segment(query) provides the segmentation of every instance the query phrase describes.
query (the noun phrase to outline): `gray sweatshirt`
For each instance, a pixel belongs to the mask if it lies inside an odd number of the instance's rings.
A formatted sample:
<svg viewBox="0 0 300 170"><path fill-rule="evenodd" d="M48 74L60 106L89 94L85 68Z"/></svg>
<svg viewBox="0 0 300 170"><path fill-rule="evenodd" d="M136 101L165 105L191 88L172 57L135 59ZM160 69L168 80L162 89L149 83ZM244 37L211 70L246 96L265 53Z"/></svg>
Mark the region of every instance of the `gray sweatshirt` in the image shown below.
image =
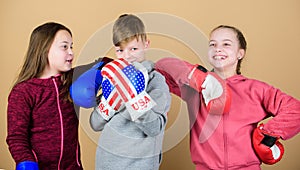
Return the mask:
<svg viewBox="0 0 300 170"><path fill-rule="evenodd" d="M167 121L167 113L170 109L171 97L168 87L163 76L153 69L154 63L150 61L145 61L141 63L148 70L149 78L146 91L156 103L154 107L136 120L132 121L128 111L127 111L125 107L118 112L108 121L104 120L98 112L96 106L90 117L90 124L93 130L98 131L102 131L99 140L96 153L96 159L95 170L154 170L159 169L162 157L162 147L164 131Z"/></svg>

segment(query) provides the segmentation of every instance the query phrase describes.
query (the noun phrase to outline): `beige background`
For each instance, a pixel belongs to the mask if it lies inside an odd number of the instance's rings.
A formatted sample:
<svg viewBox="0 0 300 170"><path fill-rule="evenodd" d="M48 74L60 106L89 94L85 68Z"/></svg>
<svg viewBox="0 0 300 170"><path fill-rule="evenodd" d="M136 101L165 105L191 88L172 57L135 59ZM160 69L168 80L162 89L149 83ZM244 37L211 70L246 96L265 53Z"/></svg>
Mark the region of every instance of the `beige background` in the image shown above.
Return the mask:
<svg viewBox="0 0 300 170"><path fill-rule="evenodd" d="M28 0L24 1L14 0L1 0L0 5L0 57L1 80L0 97L0 169L13 170L15 165L9 153L5 142L6 134L6 116L7 98L9 91L22 63L31 32L36 26L48 21L60 22L71 28L74 36L74 48L76 56L80 62L85 48L95 33L112 22L122 13L133 13L138 14L148 12L163 13L178 17L195 26L207 36L212 28L221 24L233 25L243 30L248 42L248 51L242 67L242 73L247 76L264 81L277 87L300 100L299 75L299 69L300 58L299 54L300 38L300 0L288 0L284 1L278 0L254 0L250 1L230 0L226 1L218 0L213 1L203 0L180 1L168 0L163 1L159 0L143 1L138 0L130 1L103 1L99 0L81 1L60 1L56 0L48 1ZM169 122L167 128L166 142L176 141L173 146L165 150L161 170L188 170L193 169L189 153L189 139L185 129L187 125L187 119L184 114L179 114L177 110L184 109L184 105L178 98L174 97L172 108L169 114ZM152 53L149 52L150 59L157 60L153 55L164 53L175 55L193 62L199 62L199 58L186 46L174 39L162 36L150 35L152 47L158 49ZM98 134L91 131L87 123L87 116L91 110L83 110L80 131L80 138L83 166L88 170L94 169L94 158ZM286 152L281 162L272 166L262 166L264 170L278 170L282 169L295 170L300 169L299 155L300 145L300 136L298 135L284 143ZM173 125L179 128L180 137L176 139L176 134L172 129ZM92 61L97 54L91 51L91 59L85 57L85 60ZM108 49L108 55L113 55L112 51ZM101 48L101 42L98 46L91 46Z"/></svg>

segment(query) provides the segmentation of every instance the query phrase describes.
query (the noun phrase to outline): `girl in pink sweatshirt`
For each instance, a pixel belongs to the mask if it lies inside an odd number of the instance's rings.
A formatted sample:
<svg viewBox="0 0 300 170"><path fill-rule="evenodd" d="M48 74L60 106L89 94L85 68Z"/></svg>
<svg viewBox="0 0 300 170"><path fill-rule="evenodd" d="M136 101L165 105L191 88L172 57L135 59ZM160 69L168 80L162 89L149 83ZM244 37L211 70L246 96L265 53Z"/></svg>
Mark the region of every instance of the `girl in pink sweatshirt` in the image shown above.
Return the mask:
<svg viewBox="0 0 300 170"><path fill-rule="evenodd" d="M241 75L240 68L241 64L246 52L247 44L242 32L231 26L222 25L212 30L209 41L208 59L213 68L213 72L217 74L225 83L230 92L230 102L226 102L228 111L219 114L210 114L203 98L203 93L200 93L189 85L188 75L189 69L184 70L173 69L182 67L183 64L178 59L170 58L162 59L156 63L156 69L165 76L171 92L182 98L187 103L190 119L190 149L192 160L197 170L214 169L230 169L259 170L262 161L269 164L275 163L281 159L283 152L283 146L279 143L279 139L286 140L298 134L300 130L300 101L288 95L276 88L263 82L245 77ZM258 126L261 121L270 117L272 118L263 125ZM191 63L185 62L186 68L194 67Z"/></svg>

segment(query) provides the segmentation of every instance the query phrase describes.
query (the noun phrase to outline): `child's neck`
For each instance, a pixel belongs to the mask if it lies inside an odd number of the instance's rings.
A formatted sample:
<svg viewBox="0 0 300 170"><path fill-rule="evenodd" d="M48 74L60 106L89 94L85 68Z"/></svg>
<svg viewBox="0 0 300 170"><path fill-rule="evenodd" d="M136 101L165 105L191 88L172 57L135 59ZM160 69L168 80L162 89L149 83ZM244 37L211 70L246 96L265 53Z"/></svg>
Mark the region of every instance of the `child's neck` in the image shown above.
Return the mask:
<svg viewBox="0 0 300 170"><path fill-rule="evenodd" d="M223 79L226 79L235 75L237 74L235 73L237 72L233 71L228 70L230 71L226 70L218 70L216 69L213 71Z"/></svg>
<svg viewBox="0 0 300 170"><path fill-rule="evenodd" d="M48 67L46 67L43 72L38 78L44 79L49 78L54 76L54 77L60 74L61 73L54 72L49 69L46 68Z"/></svg>

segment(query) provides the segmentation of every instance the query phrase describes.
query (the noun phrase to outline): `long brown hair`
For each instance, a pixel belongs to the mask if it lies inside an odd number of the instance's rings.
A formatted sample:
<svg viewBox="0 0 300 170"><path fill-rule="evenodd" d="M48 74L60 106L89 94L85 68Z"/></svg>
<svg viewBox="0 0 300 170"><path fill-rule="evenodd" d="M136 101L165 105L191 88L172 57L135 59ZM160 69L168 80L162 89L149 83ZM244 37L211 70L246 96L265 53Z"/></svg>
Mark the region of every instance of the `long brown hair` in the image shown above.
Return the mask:
<svg viewBox="0 0 300 170"><path fill-rule="evenodd" d="M15 83L14 82L14 86L19 83L27 80L41 76L41 75L48 63L48 53L51 46L54 40L56 33L61 30L65 30L69 32L72 37L72 34L70 30L70 29L61 24L53 22L48 22L46 23L41 25L35 28L31 34L29 43L26 54L25 56L23 65ZM72 76L70 71L67 72L62 74L61 78L64 85L65 85L62 91L62 93L67 93L72 80ZM65 94L64 97L66 96Z"/></svg>
<svg viewBox="0 0 300 170"><path fill-rule="evenodd" d="M225 28L230 29L236 33L237 38L239 42L239 46L241 50L242 48L245 52L246 54L247 47L247 43L245 38L242 32L238 29L232 26L225 25L221 25L217 27L212 30L211 33L220 28ZM239 76L241 73L240 68L241 70L241 65L243 58L242 58L238 60L236 71L236 72Z"/></svg>

